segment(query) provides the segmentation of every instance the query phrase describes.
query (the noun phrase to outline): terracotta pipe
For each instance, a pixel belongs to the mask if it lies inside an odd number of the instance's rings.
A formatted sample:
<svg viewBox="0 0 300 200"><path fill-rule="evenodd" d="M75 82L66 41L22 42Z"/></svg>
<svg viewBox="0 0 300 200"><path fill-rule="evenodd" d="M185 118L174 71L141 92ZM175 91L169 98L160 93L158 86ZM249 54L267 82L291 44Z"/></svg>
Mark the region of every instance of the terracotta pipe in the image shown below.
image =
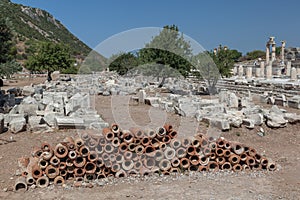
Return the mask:
<svg viewBox="0 0 300 200"><path fill-rule="evenodd" d="M260 154L256 153L254 157L257 163L261 163L262 156Z"/></svg>
<svg viewBox="0 0 300 200"><path fill-rule="evenodd" d="M106 176L111 173L111 172L110 168L106 168L106 166L103 170L103 172Z"/></svg>
<svg viewBox="0 0 300 200"><path fill-rule="evenodd" d="M50 152L42 152L41 156L39 157L41 157L45 160L47 161L50 160L53 155L53 151L48 151Z"/></svg>
<svg viewBox="0 0 300 200"><path fill-rule="evenodd" d="M43 174L43 173L40 167L36 164L32 166L31 173L34 179L36 179L42 176Z"/></svg>
<svg viewBox="0 0 300 200"><path fill-rule="evenodd" d="M131 158L134 162L140 159L140 156L134 152L132 152L132 158Z"/></svg>
<svg viewBox="0 0 300 200"><path fill-rule="evenodd" d="M157 161L159 161L163 159L164 157L164 152L161 150L156 150L155 152L154 159Z"/></svg>
<svg viewBox="0 0 300 200"><path fill-rule="evenodd" d="M185 139L182 139L181 143L183 147L188 148L186 147L190 146L191 142L191 140L187 138L183 138Z"/></svg>
<svg viewBox="0 0 300 200"><path fill-rule="evenodd" d="M67 166L66 171L67 171L67 175L68 179L71 178L71 180L74 176L74 171L75 167L73 166ZM72 177L71 175L72 173Z"/></svg>
<svg viewBox="0 0 300 200"><path fill-rule="evenodd" d="M35 179L33 178L31 174L28 174L26 178L26 184L28 185L32 185L36 183Z"/></svg>
<svg viewBox="0 0 300 200"><path fill-rule="evenodd" d="M238 164L240 161L240 156L235 154L232 154L228 159L229 162L233 165Z"/></svg>
<svg viewBox="0 0 300 200"><path fill-rule="evenodd" d="M225 162L221 167L222 170L232 170L232 166L230 162Z"/></svg>
<svg viewBox="0 0 300 200"><path fill-rule="evenodd" d="M157 166L155 166L150 169L151 174L160 174L161 172L160 168Z"/></svg>
<svg viewBox="0 0 300 200"><path fill-rule="evenodd" d="M41 148L39 147L33 147L33 149L31 153L32 156L35 157L39 158L42 154L43 152Z"/></svg>
<svg viewBox="0 0 300 200"><path fill-rule="evenodd" d="M104 164L106 168L111 168L112 166L112 162L110 160L106 160L105 162L104 160Z"/></svg>
<svg viewBox="0 0 300 200"><path fill-rule="evenodd" d="M101 173L97 175L97 179L99 180L100 179L106 178L106 175L103 173Z"/></svg>
<svg viewBox="0 0 300 200"><path fill-rule="evenodd" d="M209 142L207 138L203 137L201 142L201 146L202 148L209 147Z"/></svg>
<svg viewBox="0 0 300 200"><path fill-rule="evenodd" d="M170 146L176 150L181 146L181 141L178 139L172 139L170 143Z"/></svg>
<svg viewBox="0 0 300 200"><path fill-rule="evenodd" d="M103 128L102 133L106 140L111 141L112 141L115 136L115 133L110 130L112 129L107 128Z"/></svg>
<svg viewBox="0 0 300 200"><path fill-rule="evenodd" d="M173 148L167 147L164 152L165 158L169 160L171 160L176 156L176 152Z"/></svg>
<svg viewBox="0 0 300 200"><path fill-rule="evenodd" d="M172 168L173 167L175 168L179 167L180 163L180 160L176 157L174 157L171 161Z"/></svg>
<svg viewBox="0 0 300 200"><path fill-rule="evenodd" d="M229 141L225 141L224 146L225 149L230 150L232 147Z"/></svg>
<svg viewBox="0 0 300 200"><path fill-rule="evenodd" d="M277 167L275 163L276 162L273 162L270 158L268 161L267 168L269 171L273 171L277 169Z"/></svg>
<svg viewBox="0 0 300 200"><path fill-rule="evenodd" d="M146 147L147 146L149 145L152 140L148 137L143 137L141 141L141 144Z"/></svg>
<svg viewBox="0 0 300 200"><path fill-rule="evenodd" d="M96 179L96 174L90 173L92 174L86 173L84 176L84 182L89 182Z"/></svg>
<svg viewBox="0 0 300 200"><path fill-rule="evenodd" d="M190 165L188 169L188 171L191 171L189 172L194 171L198 171L199 167L198 165Z"/></svg>
<svg viewBox="0 0 300 200"><path fill-rule="evenodd" d="M78 149L82 146L84 145L84 141L80 138L75 138L74 141L76 149Z"/></svg>
<svg viewBox="0 0 300 200"><path fill-rule="evenodd" d="M38 166L42 169L44 169L48 166L48 162L46 160L42 159L41 158L38 162Z"/></svg>
<svg viewBox="0 0 300 200"><path fill-rule="evenodd" d="M165 144L169 144L171 141L171 137L167 135L166 135L162 138L162 142L167 143Z"/></svg>
<svg viewBox="0 0 300 200"><path fill-rule="evenodd" d="M216 160L216 161L221 167L225 162L226 161L224 157L217 157Z"/></svg>
<svg viewBox="0 0 300 200"><path fill-rule="evenodd" d="M227 150L224 150L224 156L226 157L230 157L232 153L229 149L225 149Z"/></svg>
<svg viewBox="0 0 300 200"><path fill-rule="evenodd" d="M134 152L137 145L136 143L130 143L128 146L128 150L132 152Z"/></svg>
<svg viewBox="0 0 300 200"><path fill-rule="evenodd" d="M202 156L199 161L199 164L204 166L208 165L209 161L210 161L210 157L206 156Z"/></svg>
<svg viewBox="0 0 300 200"><path fill-rule="evenodd" d="M18 177L20 178L16 179L14 186L14 191L18 191L22 190L27 191L28 188L25 177Z"/></svg>
<svg viewBox="0 0 300 200"><path fill-rule="evenodd" d="M124 154L124 159L129 160L133 159L132 158L133 153L129 151L125 151Z"/></svg>
<svg viewBox="0 0 300 200"><path fill-rule="evenodd" d="M66 169L67 165L66 167L66 162L60 162L58 166L59 169L61 170Z"/></svg>
<svg viewBox="0 0 300 200"><path fill-rule="evenodd" d="M37 187L41 188L45 188L48 187L49 183L49 178L46 176L41 176L43 177L39 177L36 182Z"/></svg>
<svg viewBox="0 0 300 200"><path fill-rule="evenodd" d="M88 133L85 133L81 134L81 138L87 145L88 141L92 138L91 137Z"/></svg>
<svg viewBox="0 0 300 200"><path fill-rule="evenodd" d="M156 132L152 129L149 128L145 130L145 136L146 136L152 139L155 138L156 138L157 135Z"/></svg>
<svg viewBox="0 0 300 200"><path fill-rule="evenodd" d="M199 156L197 155L192 155L192 157L191 155L189 159L191 164L194 165L198 165L200 160Z"/></svg>
<svg viewBox="0 0 300 200"><path fill-rule="evenodd" d="M243 170L243 167L239 164L235 164L236 165L233 165L232 169L234 170L232 171L238 172Z"/></svg>
<svg viewBox="0 0 300 200"><path fill-rule="evenodd" d="M41 146L41 150L44 152L48 152L52 150L52 149L49 143L45 142L43 142Z"/></svg>
<svg viewBox="0 0 300 200"><path fill-rule="evenodd" d="M216 142L210 142L209 145L209 149L210 147L211 151L215 151L217 147L217 146Z"/></svg>
<svg viewBox="0 0 300 200"><path fill-rule="evenodd" d="M103 146L99 144L98 144L95 149L95 150L98 154L102 154L104 150Z"/></svg>
<svg viewBox="0 0 300 200"><path fill-rule="evenodd" d="M251 166L255 165L255 159L253 157L249 156L248 156L246 160L247 165Z"/></svg>
<svg viewBox="0 0 300 200"><path fill-rule="evenodd" d="M60 159L59 159L55 156L53 156L50 160L50 164L53 166L58 167L59 163L60 163Z"/></svg>
<svg viewBox="0 0 300 200"><path fill-rule="evenodd" d="M215 153L211 153L210 156L211 159L214 160L217 158L216 154Z"/></svg>
<svg viewBox="0 0 300 200"><path fill-rule="evenodd" d="M184 169L188 169L190 165L190 163L189 159L185 158L181 158L180 161L180 167Z"/></svg>
<svg viewBox="0 0 300 200"><path fill-rule="evenodd" d="M86 173L89 174L94 174L96 170L96 166L95 163L91 162L87 162L85 166L84 167Z"/></svg>
<svg viewBox="0 0 300 200"><path fill-rule="evenodd" d="M50 179L54 179L55 177L59 175L59 170L58 168L51 165L48 165L46 169L45 168L45 173Z"/></svg>
<svg viewBox="0 0 300 200"><path fill-rule="evenodd" d="M124 142L122 142L119 147L119 151L120 153L124 152L128 150L128 145Z"/></svg>
<svg viewBox="0 0 300 200"><path fill-rule="evenodd" d="M96 162L97 158L98 160L98 155L96 151L90 151L88 155L87 160L89 160L91 162Z"/></svg>
<svg viewBox="0 0 300 200"><path fill-rule="evenodd" d="M145 167L141 167L139 171L141 176L149 176L147 175L151 174L151 170Z"/></svg>
<svg viewBox="0 0 300 200"><path fill-rule="evenodd" d="M159 168L163 171L168 171L171 167L171 162L170 161L166 159L162 159L159 163Z"/></svg>
<svg viewBox="0 0 300 200"><path fill-rule="evenodd" d="M63 142L70 143L74 143L74 139L70 136L68 136L64 138Z"/></svg>
<svg viewBox="0 0 300 200"><path fill-rule="evenodd" d="M100 157L99 156L95 162L96 166L100 168L104 165L104 162L102 158Z"/></svg>
<svg viewBox="0 0 300 200"><path fill-rule="evenodd" d="M262 157L260 161L261 165L264 167L268 165L268 159L264 157Z"/></svg>
<svg viewBox="0 0 300 200"><path fill-rule="evenodd" d="M152 140L150 137L151 141L152 142L150 142L152 146L156 149L159 149L159 146L161 141L160 140L156 138L152 138Z"/></svg>
<svg viewBox="0 0 300 200"><path fill-rule="evenodd" d="M113 139L111 143L112 143L112 146L117 147L120 145L120 141L118 137L116 137L114 138Z"/></svg>
<svg viewBox="0 0 300 200"><path fill-rule="evenodd" d="M165 124L164 124L163 128L165 129L167 133L170 133L173 129L172 125L167 123Z"/></svg>
<svg viewBox="0 0 300 200"><path fill-rule="evenodd" d="M131 160L124 160L122 163L122 168L126 171L127 171L131 170L134 166L134 162Z"/></svg>
<svg viewBox="0 0 300 200"><path fill-rule="evenodd" d="M137 138L143 138L145 134L144 133L140 128L131 128L129 129L132 134Z"/></svg>
<svg viewBox="0 0 300 200"><path fill-rule="evenodd" d="M176 138L177 138L178 134L178 132L174 130L170 132L169 135L171 139Z"/></svg>
<svg viewBox="0 0 300 200"><path fill-rule="evenodd" d="M74 150L70 151L69 150L68 157L69 159L74 160L77 156L77 155L76 151L72 151Z"/></svg>
<svg viewBox="0 0 300 200"><path fill-rule="evenodd" d="M223 157L224 155L224 150L220 147L216 149L216 155L219 157Z"/></svg>
<svg viewBox="0 0 300 200"><path fill-rule="evenodd" d="M139 170L143 167L142 161L138 160L139 161L134 162L134 169Z"/></svg>
<svg viewBox="0 0 300 200"><path fill-rule="evenodd" d="M198 170L198 171L203 172L204 171L208 171L208 166L199 165Z"/></svg>
<svg viewBox="0 0 300 200"><path fill-rule="evenodd" d="M109 160L109 153L108 155L105 151L104 154L103 152L101 156L102 156L103 161L105 161Z"/></svg>
<svg viewBox="0 0 300 200"><path fill-rule="evenodd" d="M105 138L104 137L100 137L98 143L100 144L98 145L105 146L107 142Z"/></svg>
<svg viewBox="0 0 300 200"><path fill-rule="evenodd" d="M233 147L234 154L235 153L239 155L243 154L244 152L244 148L241 144L237 143L232 145Z"/></svg>
<svg viewBox="0 0 300 200"><path fill-rule="evenodd" d="M166 135L166 129L163 127L159 127L158 129L157 127L156 134L157 132L157 137L160 138L161 138Z"/></svg>
<svg viewBox="0 0 300 200"><path fill-rule="evenodd" d="M98 141L92 138L88 141L87 146L88 146L90 150L95 149L98 143Z"/></svg>
<svg viewBox="0 0 300 200"><path fill-rule="evenodd" d="M61 176L57 176L54 180L53 182L55 184L53 185L60 186L64 185L65 181L63 177Z"/></svg>
<svg viewBox="0 0 300 200"><path fill-rule="evenodd" d="M247 164L243 164L242 167L243 169L242 170L246 171L250 171L251 169Z"/></svg>
<svg viewBox="0 0 300 200"><path fill-rule="evenodd" d="M176 151L176 155L178 158L182 158L186 156L186 149L182 147L178 148Z"/></svg>
<svg viewBox="0 0 300 200"><path fill-rule="evenodd" d="M69 158L67 158L66 162L66 166L69 167L74 165L73 161L74 162L75 161Z"/></svg>
<svg viewBox="0 0 300 200"><path fill-rule="evenodd" d="M73 162L74 166L79 168L83 167L86 163L86 158L81 156L77 156Z"/></svg>
<svg viewBox="0 0 300 200"><path fill-rule="evenodd" d="M133 143L130 144L140 145L141 143L141 138L134 138L134 139Z"/></svg>
<svg viewBox="0 0 300 200"><path fill-rule="evenodd" d="M120 129L118 125L114 123L114 124L111 125L111 130L113 133L117 133L121 130Z"/></svg>
<svg viewBox="0 0 300 200"><path fill-rule="evenodd" d="M138 145L137 147L136 145L135 152L139 155L140 155L144 153L144 146L140 145Z"/></svg>
<svg viewBox="0 0 300 200"><path fill-rule="evenodd" d="M121 169L121 170L118 171L115 175L116 179L117 178L127 177L127 175L125 171Z"/></svg>
<svg viewBox="0 0 300 200"><path fill-rule="evenodd" d="M262 165L259 163L255 163L252 167L253 170L261 170L262 169Z"/></svg>
<svg viewBox="0 0 300 200"><path fill-rule="evenodd" d="M209 136L208 139L209 143L215 143L216 139L215 137L211 136Z"/></svg>
<svg viewBox="0 0 300 200"><path fill-rule="evenodd" d="M164 150L167 148L167 144L163 142L160 142L159 145L159 149Z"/></svg>
<svg viewBox="0 0 300 200"><path fill-rule="evenodd" d="M130 132L129 131L124 133L124 138L123 139L125 143L129 144L133 142L134 140L134 135Z"/></svg>
<svg viewBox="0 0 300 200"><path fill-rule="evenodd" d="M223 148L225 143L224 138L220 137L222 138L218 138L216 141L217 147L219 148Z"/></svg>
<svg viewBox="0 0 300 200"><path fill-rule="evenodd" d="M187 154L190 155L196 155L197 151L196 153L196 148L193 146L189 146L187 149Z"/></svg>
<svg viewBox="0 0 300 200"><path fill-rule="evenodd" d="M240 157L241 161L246 161L248 156L247 155L245 152L241 154Z"/></svg>
<svg viewBox="0 0 300 200"><path fill-rule="evenodd" d="M211 149L209 147L205 147L203 150L203 154L206 156L210 156L211 152Z"/></svg>
<svg viewBox="0 0 300 200"><path fill-rule="evenodd" d="M121 163L124 161L124 156L120 154L117 154L116 157L115 161L116 159L116 163L120 164Z"/></svg>
<svg viewBox="0 0 300 200"><path fill-rule="evenodd" d="M177 168L173 167L169 170L171 172L169 173L177 174L175 173L180 173L180 170L176 167Z"/></svg>
<svg viewBox="0 0 300 200"><path fill-rule="evenodd" d="M114 150L114 148L111 144L107 143L104 147L104 151L109 154L113 152Z"/></svg>
<svg viewBox="0 0 300 200"><path fill-rule="evenodd" d="M81 146L79 150L79 155L81 155L83 157L87 157L88 156L90 151L88 147L86 146Z"/></svg>
<svg viewBox="0 0 300 200"><path fill-rule="evenodd" d="M111 171L115 173L121 169L121 167L119 163L114 163L111 168Z"/></svg>
<svg viewBox="0 0 300 200"><path fill-rule="evenodd" d="M193 145L196 149L197 148L201 145L202 141L202 139L199 139L201 140L194 138L196 139L192 140L191 144L192 142L192 147Z"/></svg>
<svg viewBox="0 0 300 200"><path fill-rule="evenodd" d="M68 154L68 148L60 143L56 145L54 151L54 155L58 158L65 158Z"/></svg>
<svg viewBox="0 0 300 200"><path fill-rule="evenodd" d="M146 146L144 149L144 153L149 157L154 157L155 155L155 148L153 146L149 145L150 146Z"/></svg>
<svg viewBox="0 0 300 200"><path fill-rule="evenodd" d="M256 150L254 148L250 147L249 148L246 153L250 156L253 157L255 156L256 152Z"/></svg>

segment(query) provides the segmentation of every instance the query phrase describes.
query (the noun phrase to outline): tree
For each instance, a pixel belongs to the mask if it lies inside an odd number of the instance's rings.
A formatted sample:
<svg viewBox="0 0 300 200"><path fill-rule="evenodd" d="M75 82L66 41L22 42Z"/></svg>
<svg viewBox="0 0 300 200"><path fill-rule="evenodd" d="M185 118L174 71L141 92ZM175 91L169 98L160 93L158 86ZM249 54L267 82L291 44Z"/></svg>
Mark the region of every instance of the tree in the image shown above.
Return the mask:
<svg viewBox="0 0 300 200"><path fill-rule="evenodd" d="M184 39L183 34L180 34L177 26L174 25L170 26L165 26L159 34L152 39L149 43L145 45L145 48L141 49L138 53L139 59L141 64L151 63L155 63L163 65L168 66L180 72L183 76L187 76L189 74L191 67L189 60L192 54L192 50L190 44Z"/></svg>
<svg viewBox="0 0 300 200"><path fill-rule="evenodd" d="M218 68L219 71L222 76L225 77L229 76L231 72L231 70L234 66L234 62L237 62L238 60L242 55L242 53L237 51L238 50L231 50L227 48L225 48L220 45L216 54L212 52L210 52L210 54L213 60Z"/></svg>
<svg viewBox="0 0 300 200"><path fill-rule="evenodd" d="M69 48L61 44L50 42L42 42L39 47L37 52L29 57L26 63L25 64L26 68L33 72L45 72L45 70L48 74L48 81L52 81L51 74L51 73L57 70L67 69L67 68L71 67L74 62L74 60L71 56Z"/></svg>
<svg viewBox="0 0 300 200"><path fill-rule="evenodd" d="M3 63L11 61L13 58L13 54L12 56L13 50L12 52L13 44L13 35L11 30L4 19L0 18L0 64Z"/></svg>
<svg viewBox="0 0 300 200"><path fill-rule="evenodd" d="M245 58L247 60L254 60L260 58L264 58L266 54L264 51L260 50L253 50L255 51L247 52Z"/></svg>
<svg viewBox="0 0 300 200"><path fill-rule="evenodd" d="M121 53L117 55L113 55L111 56L110 61L109 70L113 71L117 71L119 75L124 75L131 69L135 67L137 67L139 62L137 57L135 56L130 52L126 53Z"/></svg>
<svg viewBox="0 0 300 200"><path fill-rule="evenodd" d="M10 61L9 61L5 63L1 63L0 66L0 76L3 77L10 78L11 76L12 75L17 72L22 70L22 66L17 62L14 60Z"/></svg>

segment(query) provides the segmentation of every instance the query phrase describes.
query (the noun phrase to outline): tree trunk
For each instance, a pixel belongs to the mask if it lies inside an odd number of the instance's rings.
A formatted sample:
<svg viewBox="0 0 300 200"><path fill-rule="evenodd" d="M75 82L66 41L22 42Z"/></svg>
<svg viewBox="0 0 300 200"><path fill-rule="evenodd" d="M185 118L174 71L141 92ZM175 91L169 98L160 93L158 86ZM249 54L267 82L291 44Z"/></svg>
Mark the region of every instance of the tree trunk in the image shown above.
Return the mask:
<svg viewBox="0 0 300 200"><path fill-rule="evenodd" d="M163 77L161 82L158 87L158 88L162 88L165 82L166 77Z"/></svg>
<svg viewBox="0 0 300 200"><path fill-rule="evenodd" d="M52 77L51 76L52 72L50 71L48 71L48 75L47 79L50 83L52 81Z"/></svg>

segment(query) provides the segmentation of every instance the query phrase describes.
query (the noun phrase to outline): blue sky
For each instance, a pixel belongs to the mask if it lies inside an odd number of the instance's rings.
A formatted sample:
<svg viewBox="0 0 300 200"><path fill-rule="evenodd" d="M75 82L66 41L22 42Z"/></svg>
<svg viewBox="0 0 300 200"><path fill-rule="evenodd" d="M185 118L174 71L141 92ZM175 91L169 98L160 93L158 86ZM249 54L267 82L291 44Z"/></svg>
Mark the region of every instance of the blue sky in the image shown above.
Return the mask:
<svg viewBox="0 0 300 200"><path fill-rule="evenodd" d="M281 40L286 40L288 46L299 46L300 40L300 1L296 0L217 0L211 1L203 0L154 0L150 1L142 0L109 0L105 1L99 0L89 0L85 1L75 0L12 0L12 2L40 8L50 12L55 18L59 20L75 35L89 46L93 48L111 36L130 29L145 27L162 27L166 25L176 24L182 32L195 40L208 50L212 49L220 44L226 45L231 49L236 49L244 53L257 49L264 50L266 42L269 36L274 36L278 46Z"/></svg>

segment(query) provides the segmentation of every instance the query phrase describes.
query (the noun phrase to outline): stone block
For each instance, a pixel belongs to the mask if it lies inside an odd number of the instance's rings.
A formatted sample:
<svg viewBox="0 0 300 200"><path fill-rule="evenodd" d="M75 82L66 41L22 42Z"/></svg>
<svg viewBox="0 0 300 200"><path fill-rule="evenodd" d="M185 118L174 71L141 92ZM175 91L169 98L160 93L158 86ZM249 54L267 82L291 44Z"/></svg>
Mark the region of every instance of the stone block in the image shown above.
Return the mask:
<svg viewBox="0 0 300 200"><path fill-rule="evenodd" d="M18 133L25 130L26 128L26 120L23 116L22 118L15 118L12 120L11 121L9 124L9 130L13 133Z"/></svg>
<svg viewBox="0 0 300 200"><path fill-rule="evenodd" d="M22 95L25 96L29 96L33 95L35 91L34 87L30 86L24 86L22 91Z"/></svg>

